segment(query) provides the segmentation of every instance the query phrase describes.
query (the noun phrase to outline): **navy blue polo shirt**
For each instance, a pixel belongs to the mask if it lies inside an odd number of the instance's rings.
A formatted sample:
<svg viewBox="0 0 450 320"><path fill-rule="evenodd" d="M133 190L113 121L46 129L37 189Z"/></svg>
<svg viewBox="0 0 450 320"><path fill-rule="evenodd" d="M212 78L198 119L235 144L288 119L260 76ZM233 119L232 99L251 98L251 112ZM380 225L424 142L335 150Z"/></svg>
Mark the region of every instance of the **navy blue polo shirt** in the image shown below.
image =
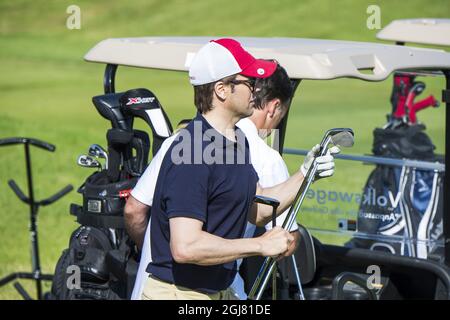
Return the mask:
<svg viewBox="0 0 450 320"><path fill-rule="evenodd" d="M169 218L186 217L202 221L204 231L226 239L235 239L243 237L249 212L255 195L258 176L251 163L248 143L242 131L236 127L237 142L232 142L213 129L203 116L198 114L177 137L169 148L163 160L157 182L152 205L151 240L152 261L147 268L147 272L160 280L206 293L214 293L229 287L233 281L237 271L236 261L212 266L203 266L191 264L180 264L174 261L170 248L170 237Z"/></svg>

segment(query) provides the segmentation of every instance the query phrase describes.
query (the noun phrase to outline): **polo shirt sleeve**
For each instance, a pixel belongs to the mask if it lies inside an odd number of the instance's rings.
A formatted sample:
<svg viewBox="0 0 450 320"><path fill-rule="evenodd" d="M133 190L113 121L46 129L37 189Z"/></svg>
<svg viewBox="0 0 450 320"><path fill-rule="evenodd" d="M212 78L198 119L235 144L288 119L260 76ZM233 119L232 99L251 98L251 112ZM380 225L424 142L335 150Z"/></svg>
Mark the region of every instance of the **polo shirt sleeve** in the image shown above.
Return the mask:
<svg viewBox="0 0 450 320"><path fill-rule="evenodd" d="M168 218L183 217L193 218L206 223L208 195L209 168L204 164L182 164L180 165L172 165L165 178L164 191L162 199L164 208Z"/></svg>
<svg viewBox="0 0 450 320"><path fill-rule="evenodd" d="M159 152L152 160L146 169L144 173L138 181L136 185L133 189L131 193L132 196L139 201L151 207L153 203L153 197L156 186L156 182L164 155L163 153Z"/></svg>
<svg viewBox="0 0 450 320"><path fill-rule="evenodd" d="M177 135L174 135L164 141L156 155L155 155L132 191L131 194L134 198L143 203L151 207L153 203L153 198L157 180L162 163L167 151Z"/></svg>

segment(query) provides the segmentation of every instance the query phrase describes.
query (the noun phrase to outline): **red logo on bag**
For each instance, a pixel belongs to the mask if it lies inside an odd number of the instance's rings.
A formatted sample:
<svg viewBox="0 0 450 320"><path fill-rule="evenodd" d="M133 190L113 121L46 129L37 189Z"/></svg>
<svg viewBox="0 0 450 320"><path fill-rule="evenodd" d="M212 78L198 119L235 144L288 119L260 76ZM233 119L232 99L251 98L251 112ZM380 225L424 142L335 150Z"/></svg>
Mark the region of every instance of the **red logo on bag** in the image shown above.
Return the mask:
<svg viewBox="0 0 450 320"><path fill-rule="evenodd" d="M119 197L121 198L125 198L127 200L129 197L131 193L132 189L125 189L127 190L123 190L119 191Z"/></svg>

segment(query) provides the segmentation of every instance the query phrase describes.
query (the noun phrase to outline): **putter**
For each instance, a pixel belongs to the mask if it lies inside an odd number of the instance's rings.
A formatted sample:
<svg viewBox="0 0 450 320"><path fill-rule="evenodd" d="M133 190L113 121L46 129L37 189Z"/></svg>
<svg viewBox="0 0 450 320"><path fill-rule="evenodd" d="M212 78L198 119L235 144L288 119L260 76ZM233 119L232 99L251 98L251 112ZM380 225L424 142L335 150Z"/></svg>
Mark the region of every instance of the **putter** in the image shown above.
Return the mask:
<svg viewBox="0 0 450 320"><path fill-rule="evenodd" d="M92 156L98 158L105 159L105 168L107 171L108 167L108 155L105 149L100 146L101 145L95 144L93 144L89 147L88 152L89 156Z"/></svg>
<svg viewBox="0 0 450 320"><path fill-rule="evenodd" d="M320 144L320 148L318 152L315 156L315 158L325 155L328 149L330 143L336 146L345 147L352 147L354 143L354 134L352 129L348 128L335 128L327 131L324 136ZM301 184L290 210L282 226L285 229L290 230L310 186L314 180L318 165L314 158L313 164L309 169L304 180ZM270 257L266 257L254 282L249 294L249 299L256 300L260 300L263 293L267 285L269 279L274 269L276 260Z"/></svg>
<svg viewBox="0 0 450 320"><path fill-rule="evenodd" d="M91 168L99 168L99 170L102 170L102 165L95 159L90 156L86 155L80 155L77 160L77 163L79 166Z"/></svg>

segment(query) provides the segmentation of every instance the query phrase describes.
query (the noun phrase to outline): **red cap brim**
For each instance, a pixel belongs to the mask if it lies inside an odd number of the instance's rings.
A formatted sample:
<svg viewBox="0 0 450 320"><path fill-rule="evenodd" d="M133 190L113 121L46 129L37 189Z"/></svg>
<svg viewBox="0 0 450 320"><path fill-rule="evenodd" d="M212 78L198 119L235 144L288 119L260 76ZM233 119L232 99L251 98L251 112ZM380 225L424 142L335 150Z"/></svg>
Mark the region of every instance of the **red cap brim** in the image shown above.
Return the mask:
<svg viewBox="0 0 450 320"><path fill-rule="evenodd" d="M259 78L265 78L269 77L273 74L276 69L277 65L277 63L269 60L255 59L255 61L244 69L239 73L241 74L248 77Z"/></svg>

